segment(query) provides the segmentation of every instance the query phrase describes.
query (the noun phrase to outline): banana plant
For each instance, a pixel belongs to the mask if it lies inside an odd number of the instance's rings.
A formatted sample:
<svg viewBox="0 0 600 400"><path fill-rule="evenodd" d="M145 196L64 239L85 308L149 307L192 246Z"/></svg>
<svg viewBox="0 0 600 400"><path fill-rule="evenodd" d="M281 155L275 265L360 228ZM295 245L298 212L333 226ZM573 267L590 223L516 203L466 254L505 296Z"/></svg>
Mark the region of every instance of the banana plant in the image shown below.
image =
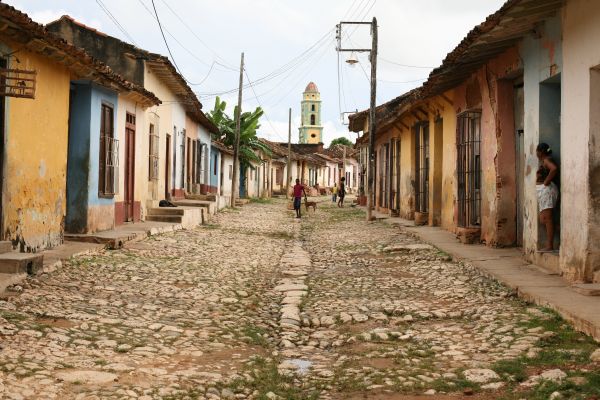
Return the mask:
<svg viewBox="0 0 600 400"><path fill-rule="evenodd" d="M239 155L240 165L243 169L248 167L253 168L251 162L261 163L261 158L257 153L262 152L268 156L272 153L269 147L259 140L257 136L257 131L260 127L260 119L264 114L263 108L258 107L253 111L242 112L241 116L240 139ZM236 121L226 113L226 102L217 97L215 103L213 110L207 114L208 118L219 128L219 134L214 136L215 139L220 140L228 147L233 147L235 142ZM238 110L237 105L234 110L234 115L237 115Z"/></svg>

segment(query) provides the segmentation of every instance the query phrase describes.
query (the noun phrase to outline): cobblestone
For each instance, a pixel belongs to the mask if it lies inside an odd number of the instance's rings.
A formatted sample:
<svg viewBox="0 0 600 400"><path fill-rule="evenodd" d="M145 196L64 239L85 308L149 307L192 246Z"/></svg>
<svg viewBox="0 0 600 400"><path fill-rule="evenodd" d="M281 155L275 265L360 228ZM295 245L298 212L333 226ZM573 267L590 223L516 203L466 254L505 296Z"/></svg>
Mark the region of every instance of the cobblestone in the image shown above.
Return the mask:
<svg viewBox="0 0 600 400"><path fill-rule="evenodd" d="M56 270L27 280L19 290L0 302L0 398L71 399L152 399L171 398L210 399L307 398L340 399L364 398L369 393L427 394L430 399L451 391L463 382L474 382L473 390L503 391L515 377L498 368L498 362L537 357L557 334L540 322L554 318L545 310L526 306L514 300L508 290L469 266L449 261L447 256L392 227L376 223L365 224L362 211L320 204L317 212L296 221L281 200L267 204L249 204L241 210L226 210L207 226L155 236L122 249L74 259ZM550 366L520 378L524 388L546 380L563 381L567 374ZM577 338L588 347L565 353L594 364L593 346Z"/></svg>

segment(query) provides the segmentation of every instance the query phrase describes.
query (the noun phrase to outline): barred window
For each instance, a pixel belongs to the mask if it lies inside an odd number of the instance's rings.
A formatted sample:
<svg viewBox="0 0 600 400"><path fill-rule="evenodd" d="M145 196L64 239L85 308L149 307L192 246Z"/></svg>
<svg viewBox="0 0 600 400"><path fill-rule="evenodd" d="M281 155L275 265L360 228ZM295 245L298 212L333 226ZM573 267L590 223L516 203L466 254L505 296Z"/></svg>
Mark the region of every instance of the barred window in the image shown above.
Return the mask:
<svg viewBox="0 0 600 400"><path fill-rule="evenodd" d="M99 186L98 190L99 196L112 198L115 193L115 171L118 167L118 162L119 140L114 138L114 122L113 118L114 112L112 107L106 104L102 104L101 113L100 142L99 171Z"/></svg>
<svg viewBox="0 0 600 400"><path fill-rule="evenodd" d="M149 127L149 181L157 181L159 177L159 136L157 131L156 133L154 124L150 124Z"/></svg>

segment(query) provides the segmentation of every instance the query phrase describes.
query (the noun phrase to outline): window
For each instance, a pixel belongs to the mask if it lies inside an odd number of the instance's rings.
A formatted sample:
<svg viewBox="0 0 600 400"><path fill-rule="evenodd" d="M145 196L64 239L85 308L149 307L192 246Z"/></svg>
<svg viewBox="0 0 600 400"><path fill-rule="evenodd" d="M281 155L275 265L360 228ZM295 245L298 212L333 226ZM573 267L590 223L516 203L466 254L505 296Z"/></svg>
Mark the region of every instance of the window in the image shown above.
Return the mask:
<svg viewBox="0 0 600 400"><path fill-rule="evenodd" d="M310 119L310 125L316 125L316 119L315 114L311 114Z"/></svg>
<svg viewBox="0 0 600 400"><path fill-rule="evenodd" d="M415 147L416 179L415 208L417 212L428 213L429 201L429 123L425 122L416 124L414 129L415 135Z"/></svg>
<svg viewBox="0 0 600 400"><path fill-rule="evenodd" d="M155 128L154 124L150 124L149 127L149 181L157 181L159 174L158 167L159 169L159 136L157 132L155 132Z"/></svg>
<svg viewBox="0 0 600 400"><path fill-rule="evenodd" d="M229 170L228 174L229 180L232 180L233 172L233 166L231 165L229 165Z"/></svg>
<svg viewBox="0 0 600 400"><path fill-rule="evenodd" d="M98 192L100 197L113 197L115 192L115 170L118 166L118 140L114 138L114 121L113 117L114 113L112 106L106 104L102 104L101 113L100 142L99 171L99 185Z"/></svg>
<svg viewBox="0 0 600 400"><path fill-rule="evenodd" d="M213 174L216 175L217 175L217 173L218 165L217 167L218 159L217 154L215 154L213 158L214 162L213 167Z"/></svg>
<svg viewBox="0 0 600 400"><path fill-rule="evenodd" d="M480 181L481 171L480 148L480 122L481 114L478 112L466 112L458 116L457 143L457 167L458 189L458 226L465 227L479 226L481 222L481 210Z"/></svg>
<svg viewBox="0 0 600 400"><path fill-rule="evenodd" d="M315 112L313 111L315 111L315 106L313 103L311 106L311 111Z"/></svg>

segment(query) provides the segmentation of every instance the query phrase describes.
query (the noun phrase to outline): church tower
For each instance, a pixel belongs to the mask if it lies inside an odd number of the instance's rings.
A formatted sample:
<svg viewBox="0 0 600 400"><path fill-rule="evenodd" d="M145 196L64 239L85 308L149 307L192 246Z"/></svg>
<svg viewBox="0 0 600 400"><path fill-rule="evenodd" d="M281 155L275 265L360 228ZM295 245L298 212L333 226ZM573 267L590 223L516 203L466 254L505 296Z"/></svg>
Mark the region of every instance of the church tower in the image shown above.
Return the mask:
<svg viewBox="0 0 600 400"><path fill-rule="evenodd" d="M304 144L315 144L322 143L322 134L323 128L321 125L321 105L320 94L316 85L314 82L310 82L307 86L303 94L303 98L301 104L301 125L299 129L299 143Z"/></svg>

